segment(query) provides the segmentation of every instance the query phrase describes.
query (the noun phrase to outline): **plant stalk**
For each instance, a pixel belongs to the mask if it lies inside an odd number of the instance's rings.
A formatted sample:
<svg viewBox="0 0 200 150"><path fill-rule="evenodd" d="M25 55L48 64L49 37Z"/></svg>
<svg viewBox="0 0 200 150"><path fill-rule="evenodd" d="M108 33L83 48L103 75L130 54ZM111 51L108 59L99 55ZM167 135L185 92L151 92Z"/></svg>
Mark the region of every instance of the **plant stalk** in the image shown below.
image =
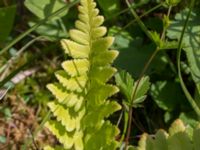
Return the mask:
<svg viewBox="0 0 200 150"><path fill-rule="evenodd" d="M178 75L180 82L182 88L184 93L185 93L186 98L187 96L188 101L191 105L193 109L196 113L199 119L200 119L200 109L191 95L188 90L183 80L181 72L181 63L180 58L181 60L182 44L184 36L184 34L186 30L189 20L192 10L193 6L194 8L195 0L191 0L190 7L185 23L183 28L179 42L177 54L177 63L178 71Z"/></svg>

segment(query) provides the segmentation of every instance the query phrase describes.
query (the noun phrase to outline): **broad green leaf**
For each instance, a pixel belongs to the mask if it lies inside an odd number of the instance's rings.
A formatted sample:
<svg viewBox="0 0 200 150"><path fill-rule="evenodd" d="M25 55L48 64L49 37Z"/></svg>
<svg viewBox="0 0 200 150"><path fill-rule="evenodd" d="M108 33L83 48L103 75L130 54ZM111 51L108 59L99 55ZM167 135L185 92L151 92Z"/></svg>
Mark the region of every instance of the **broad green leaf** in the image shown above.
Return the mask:
<svg viewBox="0 0 200 150"><path fill-rule="evenodd" d="M160 108L167 111L171 111L175 109L179 104L179 106L184 104L188 102L186 100L183 93L182 92L180 85L178 83L169 81L159 81L153 84L152 84L151 88L150 93L153 99Z"/></svg>
<svg viewBox="0 0 200 150"><path fill-rule="evenodd" d="M60 0L26 0L24 3L27 8L35 15L39 18L42 19L43 19L53 13L60 9L66 5L67 5L64 1ZM65 11L54 18L55 20L55 18L59 18L65 15L66 15L68 10L66 8L66 11Z"/></svg>
<svg viewBox="0 0 200 150"><path fill-rule="evenodd" d="M167 143L168 145L167 141L167 137L168 137L167 133L163 130L159 130L156 134L155 137L154 146L154 150L168 150L168 148Z"/></svg>
<svg viewBox="0 0 200 150"><path fill-rule="evenodd" d="M106 16L109 17L109 16L114 14L120 11L120 0L109 0L111 1L105 0L97 0L97 2L98 2L100 6L103 10Z"/></svg>
<svg viewBox="0 0 200 150"><path fill-rule="evenodd" d="M191 73L194 81L196 83L200 83L200 40L200 11L198 10L194 11L193 11L189 20L188 25L185 32L183 39L184 46L183 49L185 50L187 57L187 59L191 69ZM189 9L186 9L180 12L181 13L176 14L175 19L171 24L168 30L167 36L172 39L179 39L181 34L182 29L184 25Z"/></svg>
<svg viewBox="0 0 200 150"><path fill-rule="evenodd" d="M16 10L16 5L12 5L14 6L11 6L0 8L0 43L5 41L8 37L12 28L14 22Z"/></svg>
<svg viewBox="0 0 200 150"><path fill-rule="evenodd" d="M194 150L199 150L200 146L200 139L199 141L200 137L200 127L196 129L195 129L193 133L193 138L194 146Z"/></svg>
<svg viewBox="0 0 200 150"><path fill-rule="evenodd" d="M169 130L169 135L172 136L180 132L184 132L186 128L182 121L178 119L179 120L174 121L170 127Z"/></svg>
<svg viewBox="0 0 200 150"><path fill-rule="evenodd" d="M185 132L181 132L177 133L174 135L170 137L169 136L168 142L168 146L169 150L192 150L193 148L192 144L189 137L188 136Z"/></svg>
<svg viewBox="0 0 200 150"><path fill-rule="evenodd" d="M171 126L169 130L169 134L163 130L158 130L153 138L152 135L145 134L142 135L140 140L136 149L139 150L199 150L200 143L199 140L200 131L199 128L195 129L194 128L193 138L190 138L187 131L185 130L186 128L181 120L176 120Z"/></svg>
<svg viewBox="0 0 200 150"><path fill-rule="evenodd" d="M140 74L145 65L154 51L155 50L155 46L151 44L143 45L142 42L143 44L142 38L138 37L134 39L130 39L121 35L118 35L113 45L114 45L114 49L120 50L119 51L119 55L114 63L117 67L127 71L133 76L135 77L139 77ZM149 67L147 71L147 74L154 71L155 72L161 72L165 69L167 62L165 57L162 53L158 53Z"/></svg>
<svg viewBox="0 0 200 150"><path fill-rule="evenodd" d="M148 136L145 132L141 137L138 143L138 147L137 150L146 150L146 145L147 145L146 141L148 137Z"/></svg>
<svg viewBox="0 0 200 150"><path fill-rule="evenodd" d="M65 38L68 36L68 33L64 32L61 28L60 26L61 26L59 22L55 20L51 20L53 21L49 21L41 25L35 30L38 34L46 37L52 41L55 41L60 39ZM29 22L29 24L31 27L35 25L37 23L35 22L31 22L33 21Z"/></svg>

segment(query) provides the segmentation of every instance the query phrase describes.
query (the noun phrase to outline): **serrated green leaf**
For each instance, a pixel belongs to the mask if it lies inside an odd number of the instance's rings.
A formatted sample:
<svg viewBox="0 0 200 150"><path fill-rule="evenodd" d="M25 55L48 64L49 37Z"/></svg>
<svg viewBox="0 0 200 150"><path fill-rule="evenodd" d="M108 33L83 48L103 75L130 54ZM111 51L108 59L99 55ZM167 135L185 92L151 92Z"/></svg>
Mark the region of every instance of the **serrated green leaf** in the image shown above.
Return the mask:
<svg viewBox="0 0 200 150"><path fill-rule="evenodd" d="M117 85L122 93L126 98L129 102L130 103L132 99L133 89L134 80L128 72L125 71L121 71L115 75L115 80Z"/></svg>
<svg viewBox="0 0 200 150"><path fill-rule="evenodd" d="M131 99L133 99L131 103L135 104L143 102L145 98L144 96L145 96L150 87L149 77L147 76L143 77L142 77L140 81L137 81L135 83L133 89L133 91L136 91L134 97ZM139 84L137 83L139 82ZM138 84L138 87L137 85Z"/></svg>

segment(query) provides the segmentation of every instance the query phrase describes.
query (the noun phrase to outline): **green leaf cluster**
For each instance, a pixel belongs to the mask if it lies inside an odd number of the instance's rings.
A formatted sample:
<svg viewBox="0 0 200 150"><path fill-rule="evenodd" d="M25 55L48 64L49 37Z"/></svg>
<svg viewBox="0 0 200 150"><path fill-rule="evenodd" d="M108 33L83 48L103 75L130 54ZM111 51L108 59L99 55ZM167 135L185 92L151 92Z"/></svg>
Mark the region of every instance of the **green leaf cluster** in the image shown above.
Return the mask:
<svg viewBox="0 0 200 150"><path fill-rule="evenodd" d="M116 126L112 125L109 120L106 119L113 113L121 108L121 107L116 101L110 100L112 95L118 92L118 88L112 84L108 84L107 81L113 76L116 71L111 65L119 53L115 50L108 50L114 41L114 37L104 37L107 31L106 27L102 26L104 20L103 16L99 16L99 11L96 7L96 3L92 0L81 0L81 4L78 8L79 12L79 19L75 23L76 29L73 29L69 32L71 40L65 39L61 40L61 44L66 53L72 58L63 62L62 65L63 70L57 71L55 75L59 82L46 85L56 99L48 103L48 105L53 114L55 119L49 120L45 125L57 138L63 146L61 149L80 150L95 150L99 149L104 150L115 150L119 143L114 138L120 133ZM56 149L48 146L44 148L45 150Z"/></svg>
<svg viewBox="0 0 200 150"><path fill-rule="evenodd" d="M148 91L150 86L149 77L147 76L143 77L139 80L135 82L134 80L129 73L125 71L121 71L115 75L116 83L120 90L124 96L125 97L125 101L129 106L136 107L140 106L140 102L141 103L145 100L147 91Z"/></svg>

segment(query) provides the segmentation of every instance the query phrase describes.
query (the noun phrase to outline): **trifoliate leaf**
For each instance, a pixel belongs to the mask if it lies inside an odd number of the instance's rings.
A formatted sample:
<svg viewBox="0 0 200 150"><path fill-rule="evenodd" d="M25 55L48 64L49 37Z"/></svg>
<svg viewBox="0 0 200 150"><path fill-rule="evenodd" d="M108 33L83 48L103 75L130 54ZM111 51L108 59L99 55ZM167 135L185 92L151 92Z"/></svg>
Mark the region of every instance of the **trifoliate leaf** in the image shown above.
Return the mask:
<svg viewBox="0 0 200 150"><path fill-rule="evenodd" d="M133 89L133 91L136 91L134 95L132 103L135 104L137 104L143 102L145 100L146 96L145 96L150 87L149 77L147 76L143 77L142 77L140 81L137 81L135 83ZM139 84L137 83L139 82Z"/></svg>
<svg viewBox="0 0 200 150"><path fill-rule="evenodd" d="M124 71L121 71L115 75L115 77L116 83L122 93L126 98L129 102L130 103L132 99L133 92L133 88L134 80L128 72Z"/></svg>

